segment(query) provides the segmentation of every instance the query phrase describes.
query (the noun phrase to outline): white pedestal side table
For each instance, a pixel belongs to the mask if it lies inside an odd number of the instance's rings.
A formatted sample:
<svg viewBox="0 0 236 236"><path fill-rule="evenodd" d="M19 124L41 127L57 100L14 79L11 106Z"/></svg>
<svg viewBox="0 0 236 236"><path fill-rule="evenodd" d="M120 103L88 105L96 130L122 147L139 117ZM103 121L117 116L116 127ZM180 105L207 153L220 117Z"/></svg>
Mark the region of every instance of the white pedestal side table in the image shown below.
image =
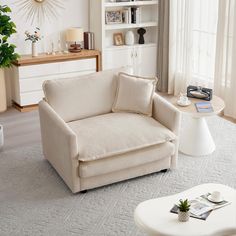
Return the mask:
<svg viewBox="0 0 236 236"><path fill-rule="evenodd" d="M201 156L211 154L215 149L215 144L212 137L210 132L205 117L212 116L218 114L224 109L225 105L223 100L217 96L213 96L213 99L210 101L213 108L213 112L205 113L200 113L196 111L195 103L202 102L206 100L196 99L190 98L191 103L192 104L186 107L182 107L177 105L177 98L173 97L170 99L166 98L169 101L179 109L184 115L188 115L189 119L185 125L180 137L180 144L179 149L182 153L193 156Z"/></svg>
<svg viewBox="0 0 236 236"><path fill-rule="evenodd" d="M181 193L170 196L148 200L139 204L135 210L134 215L134 219L137 226L148 235L153 236L232 236L236 234L236 190L225 185L209 183L196 186ZM177 214L170 213L170 210L176 202L177 204L180 199L193 199L203 194L215 191L220 191L225 200L231 201L231 204L216 210L212 211L206 220L201 220L190 217L189 222L179 222Z"/></svg>

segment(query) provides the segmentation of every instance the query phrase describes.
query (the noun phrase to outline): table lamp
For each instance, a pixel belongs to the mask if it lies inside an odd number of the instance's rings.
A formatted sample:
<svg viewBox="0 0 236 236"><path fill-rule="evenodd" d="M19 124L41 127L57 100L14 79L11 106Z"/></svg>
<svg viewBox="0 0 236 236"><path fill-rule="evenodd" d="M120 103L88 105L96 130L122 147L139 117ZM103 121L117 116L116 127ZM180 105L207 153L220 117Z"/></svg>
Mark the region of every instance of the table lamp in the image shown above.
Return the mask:
<svg viewBox="0 0 236 236"><path fill-rule="evenodd" d="M76 53L81 51L81 45L76 43L79 42L83 41L83 29L79 27L73 27L75 28L71 28L67 30L66 35L66 41L69 42L74 42L74 44L71 44L68 50L70 51L68 52Z"/></svg>

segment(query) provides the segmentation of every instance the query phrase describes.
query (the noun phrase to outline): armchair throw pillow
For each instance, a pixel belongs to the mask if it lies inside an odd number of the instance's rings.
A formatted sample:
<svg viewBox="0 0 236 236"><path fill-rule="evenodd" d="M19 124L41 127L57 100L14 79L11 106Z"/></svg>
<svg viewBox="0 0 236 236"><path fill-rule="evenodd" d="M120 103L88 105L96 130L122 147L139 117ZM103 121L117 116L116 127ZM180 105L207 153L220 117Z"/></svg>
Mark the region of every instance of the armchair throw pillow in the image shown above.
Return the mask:
<svg viewBox="0 0 236 236"><path fill-rule="evenodd" d="M146 115L151 116L152 114L152 110L153 96L155 91L157 80L156 76L152 78L135 76L131 75L121 72L119 74L118 83L115 100L112 109L113 112L126 112L137 113Z"/></svg>

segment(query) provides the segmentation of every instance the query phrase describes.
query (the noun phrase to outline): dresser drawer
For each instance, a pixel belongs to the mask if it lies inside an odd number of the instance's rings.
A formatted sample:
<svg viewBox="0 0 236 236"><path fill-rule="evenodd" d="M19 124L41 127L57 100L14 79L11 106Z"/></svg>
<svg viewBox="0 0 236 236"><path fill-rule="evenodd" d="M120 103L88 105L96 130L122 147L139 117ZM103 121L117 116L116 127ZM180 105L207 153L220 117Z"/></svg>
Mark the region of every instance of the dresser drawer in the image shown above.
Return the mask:
<svg viewBox="0 0 236 236"><path fill-rule="evenodd" d="M44 96L44 94L42 90L38 91L30 92L23 93L20 93L20 104L18 105L23 106L25 106L34 104L38 104L39 102L40 101L41 101Z"/></svg>
<svg viewBox="0 0 236 236"><path fill-rule="evenodd" d="M31 77L36 77L48 75L59 74L60 72L60 64L58 63L51 63L47 64L34 65L26 66L20 66L19 69L19 79L25 79Z"/></svg>
<svg viewBox="0 0 236 236"><path fill-rule="evenodd" d="M68 73L81 71L94 70L96 71L96 59L94 58L90 58L92 59L87 59L72 61L61 62L59 65L60 65L60 73Z"/></svg>

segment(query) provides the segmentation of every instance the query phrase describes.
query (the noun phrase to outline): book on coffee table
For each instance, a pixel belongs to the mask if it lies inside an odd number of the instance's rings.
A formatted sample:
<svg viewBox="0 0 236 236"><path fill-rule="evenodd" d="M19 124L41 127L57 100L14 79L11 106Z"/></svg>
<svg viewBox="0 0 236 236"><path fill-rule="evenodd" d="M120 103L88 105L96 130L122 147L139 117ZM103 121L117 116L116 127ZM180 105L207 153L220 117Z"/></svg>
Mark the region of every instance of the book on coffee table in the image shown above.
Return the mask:
<svg viewBox="0 0 236 236"><path fill-rule="evenodd" d="M190 217L191 217L202 220L206 220L207 218L210 214L212 210L209 211L204 213L200 215L195 215L190 212ZM172 209L169 211L172 213L178 214L178 209L177 205L174 205Z"/></svg>
<svg viewBox="0 0 236 236"><path fill-rule="evenodd" d="M191 207L190 208L190 217L197 218L197 219L206 220L212 211L213 210L223 207L230 204L230 202L225 200L221 200L223 201L217 203L212 201L208 200L208 197L212 194L208 193L203 195L202 195L192 200L190 200ZM170 212L174 213L178 213L178 209L177 205L174 205Z"/></svg>

